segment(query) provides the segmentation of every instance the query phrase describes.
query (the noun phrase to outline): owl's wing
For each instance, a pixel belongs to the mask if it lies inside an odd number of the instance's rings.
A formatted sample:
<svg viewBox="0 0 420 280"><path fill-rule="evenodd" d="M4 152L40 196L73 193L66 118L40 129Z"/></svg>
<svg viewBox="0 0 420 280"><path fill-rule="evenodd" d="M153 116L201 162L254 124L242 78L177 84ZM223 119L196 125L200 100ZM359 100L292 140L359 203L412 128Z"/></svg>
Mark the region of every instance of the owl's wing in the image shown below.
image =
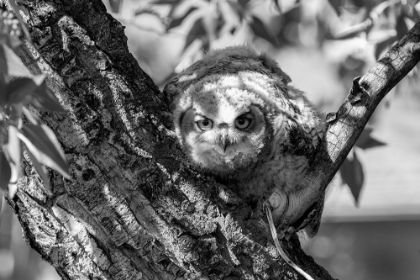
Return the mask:
<svg viewBox="0 0 420 280"><path fill-rule="evenodd" d="M289 120L289 130L287 135L287 139L285 148L285 152L291 155L298 156L302 156L306 157L309 162L313 159L316 152L323 138L324 132L324 125L320 121L315 123L313 119L306 121L300 119L294 120Z"/></svg>
<svg viewBox="0 0 420 280"><path fill-rule="evenodd" d="M291 109L288 109L292 112L288 117L287 152L290 154L295 155L304 156L311 160L324 136L325 130L325 122L321 120L322 116L316 111L304 95L303 92L289 85L287 93Z"/></svg>
<svg viewBox="0 0 420 280"><path fill-rule="evenodd" d="M287 139L284 152L295 161L299 161L301 166L303 165L305 169L309 167L312 160L314 160L316 153L323 139L325 132L325 122L323 122L317 111L315 111L303 95L301 91L292 88L288 93L294 114L288 117L288 125L286 137ZM305 230L309 237L313 237L317 232L319 228L324 202L324 197L321 197L315 201L313 205L309 207L305 214L293 225L294 231ZM288 173L293 174L293 177L304 175L291 164ZM289 200L293 200L298 193L296 189L289 193ZM309 189L301 189L298 191L303 192ZM288 178L288 180L296 180L296 178Z"/></svg>

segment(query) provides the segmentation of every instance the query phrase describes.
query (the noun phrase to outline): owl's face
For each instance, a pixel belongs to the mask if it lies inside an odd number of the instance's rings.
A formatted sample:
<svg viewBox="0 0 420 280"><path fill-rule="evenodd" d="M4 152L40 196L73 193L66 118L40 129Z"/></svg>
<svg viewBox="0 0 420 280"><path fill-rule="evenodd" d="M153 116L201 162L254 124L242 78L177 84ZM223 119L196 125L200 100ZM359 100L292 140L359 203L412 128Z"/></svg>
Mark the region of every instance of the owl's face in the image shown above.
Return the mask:
<svg viewBox="0 0 420 280"><path fill-rule="evenodd" d="M252 101L246 99L244 94L231 94L227 95L219 92L198 94L191 104L193 105L181 115L179 128L183 143L189 156L194 163L213 173L222 174L229 174L235 171L248 167L258 160L258 156L261 152L264 146L267 134L266 119L263 113L257 105L252 104Z"/></svg>

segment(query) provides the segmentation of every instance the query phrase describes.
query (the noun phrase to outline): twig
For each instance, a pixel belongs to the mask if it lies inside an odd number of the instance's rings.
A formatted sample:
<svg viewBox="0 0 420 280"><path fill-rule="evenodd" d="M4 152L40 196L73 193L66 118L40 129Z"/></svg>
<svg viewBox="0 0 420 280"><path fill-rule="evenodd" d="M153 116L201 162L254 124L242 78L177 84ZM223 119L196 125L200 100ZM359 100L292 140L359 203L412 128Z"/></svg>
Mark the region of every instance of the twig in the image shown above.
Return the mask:
<svg viewBox="0 0 420 280"><path fill-rule="evenodd" d="M317 199L325 190L327 186L334 176L360 135L376 107L389 91L407 75L414 67L420 59L420 20L413 27L394 47L384 55L370 71L361 78L354 81L353 87L344 103L336 113L330 113L327 117L328 127L325 140L314 161L311 172L302 180L300 203L306 207L301 207L299 212L292 213L290 212L286 213L279 223L280 226L285 226L293 224Z"/></svg>

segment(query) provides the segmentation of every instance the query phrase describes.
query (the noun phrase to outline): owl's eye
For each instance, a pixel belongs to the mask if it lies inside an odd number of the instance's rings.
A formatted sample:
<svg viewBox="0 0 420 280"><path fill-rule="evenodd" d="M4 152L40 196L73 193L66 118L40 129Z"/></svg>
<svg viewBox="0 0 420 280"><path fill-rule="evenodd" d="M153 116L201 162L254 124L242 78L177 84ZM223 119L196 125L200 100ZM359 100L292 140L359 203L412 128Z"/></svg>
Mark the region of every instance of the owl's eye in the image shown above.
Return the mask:
<svg viewBox="0 0 420 280"><path fill-rule="evenodd" d="M213 122L209 119L205 118L205 119L198 120L196 123L199 128L204 131L206 131L212 129L213 125Z"/></svg>
<svg viewBox="0 0 420 280"><path fill-rule="evenodd" d="M242 116L238 117L235 121L235 124L236 128L243 130L248 128L252 122L252 118L250 116L246 115L247 116Z"/></svg>

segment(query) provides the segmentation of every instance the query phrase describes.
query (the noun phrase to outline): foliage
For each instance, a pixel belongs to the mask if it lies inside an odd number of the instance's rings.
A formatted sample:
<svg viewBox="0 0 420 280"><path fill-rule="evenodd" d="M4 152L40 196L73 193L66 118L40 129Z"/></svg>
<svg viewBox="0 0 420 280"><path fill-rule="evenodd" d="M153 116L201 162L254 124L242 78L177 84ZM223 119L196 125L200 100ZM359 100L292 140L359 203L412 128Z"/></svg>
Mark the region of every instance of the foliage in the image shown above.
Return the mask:
<svg viewBox="0 0 420 280"><path fill-rule="evenodd" d="M20 18L15 18L13 14L3 11L0 15L0 143L1 147L0 154L0 191L8 189L10 198L15 194L20 171L20 164L23 154L22 145L26 147L25 153L48 188L48 178L41 165L41 163L57 171L69 179L68 168L64 154L57 139L51 129L41 122L34 114L34 110L47 110L60 112L64 110L53 93L46 84L46 79L44 75L33 76L24 65L14 50L18 48L21 42L18 36L28 32L20 28Z"/></svg>
<svg viewBox="0 0 420 280"><path fill-rule="evenodd" d="M307 1L291 0L273 0L269 1L255 0L237 0L215 1L201 0L197 1L183 0L153 0L144 4L140 4L134 15L149 14L159 19L164 27L164 34L170 34L186 26L185 33L185 43L183 49L183 56L199 57L213 46L220 39L227 36L233 36L245 27L252 35L250 40L264 41L277 48L292 45L314 46L321 48L329 42L333 41L346 43L352 40L360 40L362 44L371 46L370 53L355 51L343 54L338 66L338 74L346 88L350 81L361 74L370 61L375 60L405 35L419 17L420 5L418 0L402 1L389 0L385 1L377 0L362 1L354 0ZM372 124L362 135L348 159L346 159L340 171L342 182L349 187L357 204L360 192L364 182L364 174L362 165L357 156L358 150L366 150L386 144L372 137ZM123 1L110 1L111 7L122 6ZM174 73L194 59L188 58L186 62L181 61L182 67L175 68ZM190 51L194 42L199 42L201 47ZM263 7L269 5L268 12L259 12ZM311 35L304 33L306 29L313 31ZM119 8L112 11L118 12ZM312 9L309 13L309 5ZM319 5L318 9L313 7ZM418 71L416 67L413 72Z"/></svg>

